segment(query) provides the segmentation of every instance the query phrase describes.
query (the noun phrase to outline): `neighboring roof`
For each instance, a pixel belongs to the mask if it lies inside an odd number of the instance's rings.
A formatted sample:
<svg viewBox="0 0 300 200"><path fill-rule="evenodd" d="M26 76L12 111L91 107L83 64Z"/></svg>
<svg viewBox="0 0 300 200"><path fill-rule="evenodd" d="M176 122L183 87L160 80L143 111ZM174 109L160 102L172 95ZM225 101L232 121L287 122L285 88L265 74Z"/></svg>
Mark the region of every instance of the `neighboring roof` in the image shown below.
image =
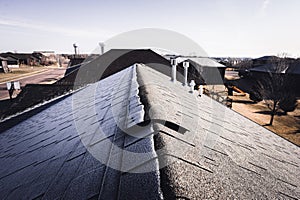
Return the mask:
<svg viewBox="0 0 300 200"><path fill-rule="evenodd" d="M55 54L55 51L47 50L43 51L33 51L33 53L37 53L46 54Z"/></svg>
<svg viewBox="0 0 300 200"><path fill-rule="evenodd" d="M276 66L276 65L269 63L271 64L260 65L260 66L249 69L250 72L275 72L277 71ZM280 73L284 73L285 70L284 70Z"/></svg>
<svg viewBox="0 0 300 200"><path fill-rule="evenodd" d="M88 58L86 59L92 61L87 63L86 63L78 68L72 68L66 71L66 76L58 82L60 84L69 83L73 83L74 85L87 84L96 82L111 75L124 69L136 63L144 63L153 68L165 74L171 74L171 69L170 62L161 56L149 49L112 49L97 57L92 59ZM79 72L81 79L77 79ZM94 74L91 79L90 74ZM74 71L70 71L74 69Z"/></svg>
<svg viewBox="0 0 300 200"><path fill-rule="evenodd" d="M14 53L1 53L0 56L5 58L10 57L16 59L18 59L12 55Z"/></svg>
<svg viewBox="0 0 300 200"><path fill-rule="evenodd" d="M35 58L35 57L31 55L33 54L28 53L16 53L11 56L13 56L19 59L23 59L24 60L30 58Z"/></svg>
<svg viewBox="0 0 300 200"><path fill-rule="evenodd" d="M172 55L177 55L177 53L166 49L158 48L150 48L152 51L162 56L166 56L167 57L169 55L174 56Z"/></svg>
<svg viewBox="0 0 300 200"><path fill-rule="evenodd" d="M276 64L267 64L256 67L249 69L250 72L257 72L270 73L268 72L275 73L279 73L286 74L284 73L291 74L300 74L300 64L297 62L287 65L287 67L283 69L282 70L281 72L277 72L278 70L276 66Z"/></svg>
<svg viewBox="0 0 300 200"><path fill-rule="evenodd" d="M226 68L226 66L221 64L218 62L213 58L206 57L188 56L168 55L164 55L164 57L165 57L169 60L174 57L177 59L178 63L180 63L186 61L192 62L198 65L198 66L205 67L211 67Z"/></svg>
<svg viewBox="0 0 300 200"><path fill-rule="evenodd" d="M58 84L68 84L72 83L76 85L92 83L98 81L102 78L106 77L136 63L143 63L156 70L161 72L166 75L171 75L170 55L162 55L158 54L150 49L112 49L95 58L95 56L91 59L87 58L88 62L71 67L66 70L65 77L58 82ZM223 84L224 75L225 71L225 66L220 64L214 60L209 58L198 58L184 57L183 60L189 59L189 60L195 69L189 69L189 75L188 79L190 82L191 79L195 80L197 84L203 84L203 81L197 79L201 76L205 80L205 84ZM182 66L177 68L178 74L178 80L182 82L184 81L182 77L183 75L183 70ZM85 78L77 79L77 74L79 73L82 75L79 77L85 77L90 74L94 74L93 79L89 77ZM204 72L200 76L199 73L205 68ZM179 60L182 57L178 57Z"/></svg>
<svg viewBox="0 0 300 200"><path fill-rule="evenodd" d="M177 67L177 71L178 71L183 75L184 73L183 64L186 60L190 64L188 70L188 81L195 80L196 84L217 85L223 85L224 83L224 78L226 66L219 63L214 59L213 58L205 57L188 56L170 55L164 55L165 59L171 60L171 58L176 58L179 67ZM183 77L184 76L181 76L177 78L179 81L184 82Z"/></svg>
<svg viewBox="0 0 300 200"><path fill-rule="evenodd" d="M200 65L200 66L211 67L226 68L226 66L221 64L215 60L211 58L189 58L189 60L190 60Z"/></svg>
<svg viewBox="0 0 300 200"><path fill-rule="evenodd" d="M178 82L174 84L170 81L170 77L146 65L140 64L125 69L79 91L0 134L0 185L0 195L7 199L34 198L54 199L59 198L82 199L172 199L176 198L189 199L259 199L300 198L300 183L298 179L300 175L300 148L204 95L200 97L196 94L189 93L189 89ZM149 126L143 123L149 119L153 119ZM137 126L139 132L129 131ZM164 167L160 171L157 167Z"/></svg>
<svg viewBox="0 0 300 200"><path fill-rule="evenodd" d="M287 68L287 73L300 75L300 60L296 60L289 68L288 70Z"/></svg>
<svg viewBox="0 0 300 200"><path fill-rule="evenodd" d="M8 59L0 56L0 60L7 61Z"/></svg>
<svg viewBox="0 0 300 200"><path fill-rule="evenodd" d="M29 58L34 59L38 59L35 57L30 53L13 53L9 52L7 53L1 53L0 55L3 57L10 57L20 60L25 60Z"/></svg>
<svg viewBox="0 0 300 200"><path fill-rule="evenodd" d="M196 58L187 58L186 61L190 62L189 72L193 70L191 69L194 68L193 73L194 77L190 77L195 80L197 84L218 85L222 85L224 84L225 66L217 62L213 59L207 58L198 58L194 57ZM183 60L179 65L179 66L183 66ZM199 77L201 77L202 81L198 81Z"/></svg>
<svg viewBox="0 0 300 200"><path fill-rule="evenodd" d="M193 62L200 66L205 67L213 67L222 68L226 68L226 66L219 63L215 60L211 58L207 58L203 57L204 58L198 57L187 57L187 60L191 62Z"/></svg>
<svg viewBox="0 0 300 200"><path fill-rule="evenodd" d="M264 61L268 62L277 61L281 59L287 60L285 61L287 62L291 62L295 60L294 58L284 56L280 57L276 56L265 56L261 57L253 59L254 63L256 61Z"/></svg>
<svg viewBox="0 0 300 200"><path fill-rule="evenodd" d="M15 58L11 56L7 56L6 59L9 61L16 62L19 61Z"/></svg>
<svg viewBox="0 0 300 200"><path fill-rule="evenodd" d="M263 56L258 58L252 59L255 60L261 60L268 61L273 59L277 59L280 57L274 56Z"/></svg>

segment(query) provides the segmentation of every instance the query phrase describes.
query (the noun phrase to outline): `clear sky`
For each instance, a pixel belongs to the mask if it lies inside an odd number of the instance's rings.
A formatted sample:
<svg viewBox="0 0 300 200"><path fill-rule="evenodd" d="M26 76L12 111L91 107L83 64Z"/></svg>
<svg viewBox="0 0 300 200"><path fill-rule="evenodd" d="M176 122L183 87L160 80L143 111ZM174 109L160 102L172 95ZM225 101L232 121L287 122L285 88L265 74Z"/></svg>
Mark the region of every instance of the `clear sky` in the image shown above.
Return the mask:
<svg viewBox="0 0 300 200"><path fill-rule="evenodd" d="M300 0L185 0L80 0L0 0L0 52L6 51L29 52L36 50L53 50L59 53L69 53L73 52L72 44L76 42L79 47L80 53L89 53L95 49L99 41L104 41L122 32L143 28L163 28L178 32L194 40L211 56L247 56L255 57L281 53L285 52L295 57L300 57Z"/></svg>

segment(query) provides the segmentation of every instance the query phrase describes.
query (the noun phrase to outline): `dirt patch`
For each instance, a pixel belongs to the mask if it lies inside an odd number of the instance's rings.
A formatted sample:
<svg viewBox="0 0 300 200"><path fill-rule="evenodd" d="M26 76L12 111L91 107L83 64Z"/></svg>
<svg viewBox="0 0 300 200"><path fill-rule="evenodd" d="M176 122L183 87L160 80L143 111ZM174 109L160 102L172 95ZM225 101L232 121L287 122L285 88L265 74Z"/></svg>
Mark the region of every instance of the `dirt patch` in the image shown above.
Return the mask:
<svg viewBox="0 0 300 200"><path fill-rule="evenodd" d="M300 146L300 99L298 102L298 106L294 112L290 112L285 115L281 112L278 112L274 119L273 126L266 126L270 121L269 108L262 102L260 102L255 104L249 99L249 95L241 96L234 92L234 96L229 97L233 99L232 109L246 117L252 120L270 130L283 137L296 144Z"/></svg>

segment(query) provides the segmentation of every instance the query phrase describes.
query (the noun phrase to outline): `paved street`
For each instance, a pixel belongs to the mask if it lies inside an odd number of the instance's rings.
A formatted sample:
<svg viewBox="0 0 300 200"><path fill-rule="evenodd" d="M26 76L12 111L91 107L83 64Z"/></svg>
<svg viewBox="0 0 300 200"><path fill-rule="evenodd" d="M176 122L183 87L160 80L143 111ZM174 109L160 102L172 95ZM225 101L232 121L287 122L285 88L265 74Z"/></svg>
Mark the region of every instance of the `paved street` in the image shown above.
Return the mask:
<svg viewBox="0 0 300 200"><path fill-rule="evenodd" d="M232 71L226 70L225 72L225 76L227 80L235 80L240 78L237 71Z"/></svg>
<svg viewBox="0 0 300 200"><path fill-rule="evenodd" d="M19 81L21 85L21 87L23 87L27 84L50 84L54 82L63 77L64 74L66 69L64 68L50 68L45 72L44 72L37 74L26 76L26 77L14 80L15 81ZM5 83L1 83L3 84L0 84L0 100L7 99L9 98L8 92L7 92Z"/></svg>

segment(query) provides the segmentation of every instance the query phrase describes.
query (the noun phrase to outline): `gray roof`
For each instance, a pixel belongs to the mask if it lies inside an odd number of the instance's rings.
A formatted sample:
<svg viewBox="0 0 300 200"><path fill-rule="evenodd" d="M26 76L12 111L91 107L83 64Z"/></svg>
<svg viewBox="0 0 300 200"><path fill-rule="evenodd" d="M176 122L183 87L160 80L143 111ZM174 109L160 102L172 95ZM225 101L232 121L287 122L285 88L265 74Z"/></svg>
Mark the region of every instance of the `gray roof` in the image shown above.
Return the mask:
<svg viewBox="0 0 300 200"><path fill-rule="evenodd" d="M273 199L300 198L299 182L300 151L299 147L289 142L266 129L206 96L198 97L194 94L187 95L180 85L167 84L166 77L148 68L139 71L146 86L147 98L156 105L161 105L159 113L164 113L161 108L168 112L165 118L173 121L191 130L183 135L159 124L160 136L156 141L158 146L167 148L166 153L159 161L171 163L161 172L161 176L167 177L162 184L163 194L169 194L169 198L181 197L185 199L226 199L230 198L237 199Z"/></svg>
<svg viewBox="0 0 300 200"><path fill-rule="evenodd" d="M254 72L259 72L270 73L268 72L275 73L280 73L285 74L283 73L292 74L300 74L300 64L299 60L295 60L286 58L286 59L285 63L281 63L278 65L275 64L277 63L272 63L272 62L260 65L256 67L249 69L249 71ZM282 71L279 71L280 70Z"/></svg>
<svg viewBox="0 0 300 200"><path fill-rule="evenodd" d="M300 75L300 60L296 60L289 68L287 71L287 73Z"/></svg>
<svg viewBox="0 0 300 200"><path fill-rule="evenodd" d="M0 60L7 61L8 59L0 56Z"/></svg>
<svg viewBox="0 0 300 200"><path fill-rule="evenodd" d="M186 61L191 61L198 65L202 67L211 67L226 68L226 66L221 64L218 62L213 58L206 57L188 56L169 55L168 55L164 55L164 57L170 60L171 58L176 57L179 63Z"/></svg>
<svg viewBox="0 0 300 200"><path fill-rule="evenodd" d="M153 137L147 137L140 139L125 134L116 124L122 124L121 114L125 113L125 109L135 108L127 113L131 120L131 124L139 120L139 114L143 109L136 94L137 84L131 81L134 74L134 68L129 68L80 91L0 134L0 152L1 157L0 176L0 193L3 199L32 199L36 198L53 199L87 199L91 198L108 199L120 198L121 199L160 199L157 163L156 159L148 161L138 160L129 161L133 159L131 155L123 154L122 148L132 152L139 151L150 152L149 155L155 155L153 148ZM137 171L144 167L154 168L148 173L128 173ZM124 169L122 173L117 170L118 164ZM130 104L126 105L130 100Z"/></svg>
<svg viewBox="0 0 300 200"><path fill-rule="evenodd" d="M196 63L201 66L209 67L213 67L223 68L227 67L219 63L215 60L211 58L192 57L188 57L187 56L188 60L190 60Z"/></svg>
<svg viewBox="0 0 300 200"><path fill-rule="evenodd" d="M287 71L288 67L288 66L285 68L281 70L283 71L277 71L279 70L277 66L274 64L267 64L263 65L249 69L249 71L254 72L264 72L269 73L267 72L276 73L285 73Z"/></svg>
<svg viewBox="0 0 300 200"><path fill-rule="evenodd" d="M6 199L31 199L35 198L52 199L64 198L77 199L172 199L177 198L190 199L218 199L222 198L249 199L273 199L300 198L300 169L300 148L218 103L206 96L199 97L195 94L191 94L188 87L183 87L180 82L173 84L169 77L147 66L141 64L123 70L77 92L0 134L0 195ZM153 119L149 125L143 123L149 119Z"/></svg>

